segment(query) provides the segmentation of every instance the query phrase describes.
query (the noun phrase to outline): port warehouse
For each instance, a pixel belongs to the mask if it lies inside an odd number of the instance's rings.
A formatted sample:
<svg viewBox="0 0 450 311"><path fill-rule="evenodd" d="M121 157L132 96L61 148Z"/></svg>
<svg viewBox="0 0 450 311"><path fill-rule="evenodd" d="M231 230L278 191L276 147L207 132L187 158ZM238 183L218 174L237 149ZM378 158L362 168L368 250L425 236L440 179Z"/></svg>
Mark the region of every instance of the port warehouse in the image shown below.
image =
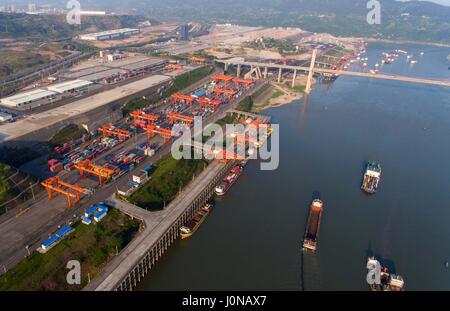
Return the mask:
<svg viewBox="0 0 450 311"><path fill-rule="evenodd" d="M115 78L122 76L126 78L142 73L156 72L162 70L168 62L165 60L143 56L137 56L135 57L127 58L110 62L104 63L74 71L67 72L61 75L61 78L66 79L78 79L85 80L97 83L107 84L114 82Z"/></svg>
<svg viewBox="0 0 450 311"><path fill-rule="evenodd" d="M66 105L59 107L19 120L14 123L4 124L0 126L0 143L7 143L12 146L29 146L33 143L45 142L53 136L55 132L66 125L71 123L80 124L85 124L92 128L96 128L102 125L116 120L122 118L121 106L131 99L136 97L152 95L162 86L171 81L170 77L163 75L155 75L124 85L78 100Z"/></svg>
<svg viewBox="0 0 450 311"><path fill-rule="evenodd" d="M49 101L56 98L60 95L77 92L83 92L88 91L90 85L94 84L90 81L78 80L74 80L72 81L68 81L51 85L45 88L35 89L4 98L0 100L0 103L5 106L16 108L21 108L30 104L46 100Z"/></svg>
<svg viewBox="0 0 450 311"><path fill-rule="evenodd" d="M93 41L110 40L138 34L140 33L140 29L128 28L122 28L124 29L119 29L106 31L102 32L85 34L79 36L79 40Z"/></svg>
<svg viewBox="0 0 450 311"><path fill-rule="evenodd" d="M134 76L141 73L146 73L155 72L163 69L168 61L155 58L151 58L145 57L141 58L140 57L113 62L107 66L99 66L91 68L87 68L79 72L71 73L60 76L68 79L75 78L75 80L71 80L51 85L45 88L34 89L30 91L26 91L0 100L0 104L14 108L25 108L31 104L36 103L43 105L47 104L61 95L76 93L83 93L89 91L89 87L96 83L108 84L112 82L117 82L117 78L123 77L120 80Z"/></svg>
<svg viewBox="0 0 450 311"><path fill-rule="evenodd" d="M149 223L142 219L146 227L143 233L133 241L106 267L104 271L85 288L85 290L117 290L121 291L132 290L138 283L150 270L179 235L179 228L187 224L194 216L211 198L214 194L214 189L221 181L223 177L235 163L234 161L228 162L225 166L218 161L213 161L197 178L196 183L193 182L185 188L186 196L177 196L169 205L166 209L166 215L162 221L152 221ZM111 205L119 204L121 203L107 202ZM195 187L199 187L199 192ZM127 214L126 210L121 210ZM135 214L130 216L137 217Z"/></svg>

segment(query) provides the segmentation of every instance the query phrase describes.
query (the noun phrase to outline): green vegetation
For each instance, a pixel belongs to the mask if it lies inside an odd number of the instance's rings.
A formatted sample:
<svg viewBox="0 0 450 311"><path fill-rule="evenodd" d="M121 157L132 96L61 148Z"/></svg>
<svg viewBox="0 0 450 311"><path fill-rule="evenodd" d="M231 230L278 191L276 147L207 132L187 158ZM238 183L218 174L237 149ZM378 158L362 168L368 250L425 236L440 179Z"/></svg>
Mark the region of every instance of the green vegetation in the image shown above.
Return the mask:
<svg viewBox="0 0 450 311"><path fill-rule="evenodd" d="M289 55L296 54L297 52L296 46L294 45L290 42L286 40L279 40L271 38L262 38L262 40L256 40L247 44L247 47L259 50L273 50L278 52L283 56Z"/></svg>
<svg viewBox="0 0 450 311"><path fill-rule="evenodd" d="M72 37L79 33L91 32L130 27L136 27L138 23L146 20L144 17L136 15L83 16L80 25L71 25L67 23L65 14L55 15L46 15L42 14L36 15L18 13L16 14L4 14L0 13L0 38L29 39L36 41L46 40L50 38L67 38Z"/></svg>
<svg viewBox="0 0 450 311"><path fill-rule="evenodd" d="M252 95L248 96L241 100L237 107L237 111L238 110L246 112L253 112L255 108L255 103L259 97L271 88L271 84L263 84L259 89L255 91Z"/></svg>
<svg viewBox="0 0 450 311"><path fill-rule="evenodd" d="M294 88L290 87L290 91L291 90L297 93L304 93L305 89L305 86L303 85L299 85L301 86L296 86L292 87Z"/></svg>
<svg viewBox="0 0 450 311"><path fill-rule="evenodd" d="M205 67L202 67L175 77L173 80L172 86L161 94L152 97L147 99L139 98L133 99L126 103L122 110L123 115L126 116L131 112L155 104L162 99L169 96L174 93L179 91L197 82L212 73L213 69L210 65Z"/></svg>
<svg viewBox="0 0 450 311"><path fill-rule="evenodd" d="M8 178L10 168L4 164L0 163L0 205L5 202L7 201L8 196L10 188L9 182L7 180L7 176Z"/></svg>
<svg viewBox="0 0 450 311"><path fill-rule="evenodd" d="M283 95L285 94L283 92L279 90L275 90L272 94L270 98L271 99L275 99L282 96Z"/></svg>
<svg viewBox="0 0 450 311"><path fill-rule="evenodd" d="M56 133L49 142L50 144L54 146L61 145L68 142L79 139L85 134L87 133L85 129L77 125L73 124L69 124Z"/></svg>
<svg viewBox="0 0 450 311"><path fill-rule="evenodd" d="M32 69L32 68L46 63L50 61L50 57L40 55L40 54L23 51L24 52L16 51L0 51L0 59L2 60L0 64L0 78L3 78L9 75L16 74Z"/></svg>
<svg viewBox="0 0 450 311"><path fill-rule="evenodd" d="M104 219L98 224L89 226L79 223L75 227L75 231L45 254L35 252L6 273L0 277L0 290L80 290L88 283L88 273L92 280L111 258L115 256L117 251L122 250L134 237L137 233L139 228L139 222L122 213L118 210L112 209ZM80 285L68 285L66 281L67 270L66 265L69 260L78 260L81 264L81 271L82 277Z"/></svg>
<svg viewBox="0 0 450 311"><path fill-rule="evenodd" d="M154 165L154 170L151 179L129 197L128 200L132 203L143 208L154 211L163 209L165 204L169 204L176 196L180 189L184 187L192 180L193 176L199 174L207 165L206 160L184 159L178 160L174 160L170 154L164 157Z"/></svg>
<svg viewBox="0 0 450 311"><path fill-rule="evenodd" d="M246 112L251 112L253 107L253 100L252 96L247 96L238 104L237 109L238 110Z"/></svg>
<svg viewBox="0 0 450 311"><path fill-rule="evenodd" d="M366 18L369 11L366 0L341 0L337 1L327 0L239 0L219 1L191 0L181 3L177 0L168 0L162 1L148 0L138 8L143 12L151 10L151 14L158 17L162 20L195 20L199 22L216 23L227 23L251 26L284 27L298 27L311 32L325 32L340 36L359 36L398 40L412 40L417 41L450 43L450 7L441 6L425 1L407 1L383 0L381 8L382 21L380 25L368 25Z"/></svg>

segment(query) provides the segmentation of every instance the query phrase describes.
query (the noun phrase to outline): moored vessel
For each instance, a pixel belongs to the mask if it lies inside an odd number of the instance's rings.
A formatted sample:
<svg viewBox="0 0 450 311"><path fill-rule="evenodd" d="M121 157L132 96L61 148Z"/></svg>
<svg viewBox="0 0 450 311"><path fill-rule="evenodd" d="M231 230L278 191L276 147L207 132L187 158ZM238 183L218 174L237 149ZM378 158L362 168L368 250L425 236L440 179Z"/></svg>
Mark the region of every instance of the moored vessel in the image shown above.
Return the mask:
<svg viewBox="0 0 450 311"><path fill-rule="evenodd" d="M193 235L209 214L212 208L212 204L206 204L206 205L196 212L192 220L184 226L183 225L180 229L180 235L182 239L188 238L189 237Z"/></svg>
<svg viewBox="0 0 450 311"><path fill-rule="evenodd" d="M215 188L215 193L220 196L224 195L231 187L237 180L242 173L246 161L240 163L236 165L226 174L222 180L222 182L216 187Z"/></svg>

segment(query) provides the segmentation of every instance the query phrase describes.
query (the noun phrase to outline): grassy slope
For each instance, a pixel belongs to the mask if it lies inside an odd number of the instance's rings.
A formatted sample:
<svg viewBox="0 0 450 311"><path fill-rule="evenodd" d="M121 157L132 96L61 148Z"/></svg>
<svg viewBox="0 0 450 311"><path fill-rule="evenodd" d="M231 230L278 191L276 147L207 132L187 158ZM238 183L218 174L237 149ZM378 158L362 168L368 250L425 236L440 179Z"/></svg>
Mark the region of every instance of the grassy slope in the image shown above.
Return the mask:
<svg viewBox="0 0 450 311"><path fill-rule="evenodd" d="M188 160L182 159L177 161L169 154L164 157L154 165L154 171L150 180L130 196L128 200L134 204L149 210L158 210L164 208L164 203L169 204L175 197L180 189L186 186L191 181L194 174L197 175L206 167L207 163L205 160Z"/></svg>
<svg viewBox="0 0 450 311"><path fill-rule="evenodd" d="M76 226L76 231L50 250L45 255L35 252L29 257L23 260L7 273L0 277L0 290L79 290L87 284L89 272L91 280L97 274L106 263L110 259L116 254L116 246L119 251L125 247L132 239L138 231L139 223L135 220L133 220L116 209L111 209L107 217L103 219L101 223L87 226L80 223ZM81 285L68 285L66 281L67 272L66 265L69 260L79 260L81 264L82 276Z"/></svg>

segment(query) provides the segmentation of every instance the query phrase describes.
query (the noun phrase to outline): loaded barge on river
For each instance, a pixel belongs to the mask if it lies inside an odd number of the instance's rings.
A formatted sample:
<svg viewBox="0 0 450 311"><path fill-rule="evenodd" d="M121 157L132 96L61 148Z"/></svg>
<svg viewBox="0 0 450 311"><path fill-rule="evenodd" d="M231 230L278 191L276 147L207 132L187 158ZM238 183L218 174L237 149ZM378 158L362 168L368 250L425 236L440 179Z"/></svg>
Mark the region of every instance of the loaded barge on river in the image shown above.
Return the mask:
<svg viewBox="0 0 450 311"><path fill-rule="evenodd" d="M310 251L315 252L317 248L317 244L319 233L321 221L323 210L323 203L320 199L316 199L311 203L305 234L303 244L303 250L307 250Z"/></svg>

